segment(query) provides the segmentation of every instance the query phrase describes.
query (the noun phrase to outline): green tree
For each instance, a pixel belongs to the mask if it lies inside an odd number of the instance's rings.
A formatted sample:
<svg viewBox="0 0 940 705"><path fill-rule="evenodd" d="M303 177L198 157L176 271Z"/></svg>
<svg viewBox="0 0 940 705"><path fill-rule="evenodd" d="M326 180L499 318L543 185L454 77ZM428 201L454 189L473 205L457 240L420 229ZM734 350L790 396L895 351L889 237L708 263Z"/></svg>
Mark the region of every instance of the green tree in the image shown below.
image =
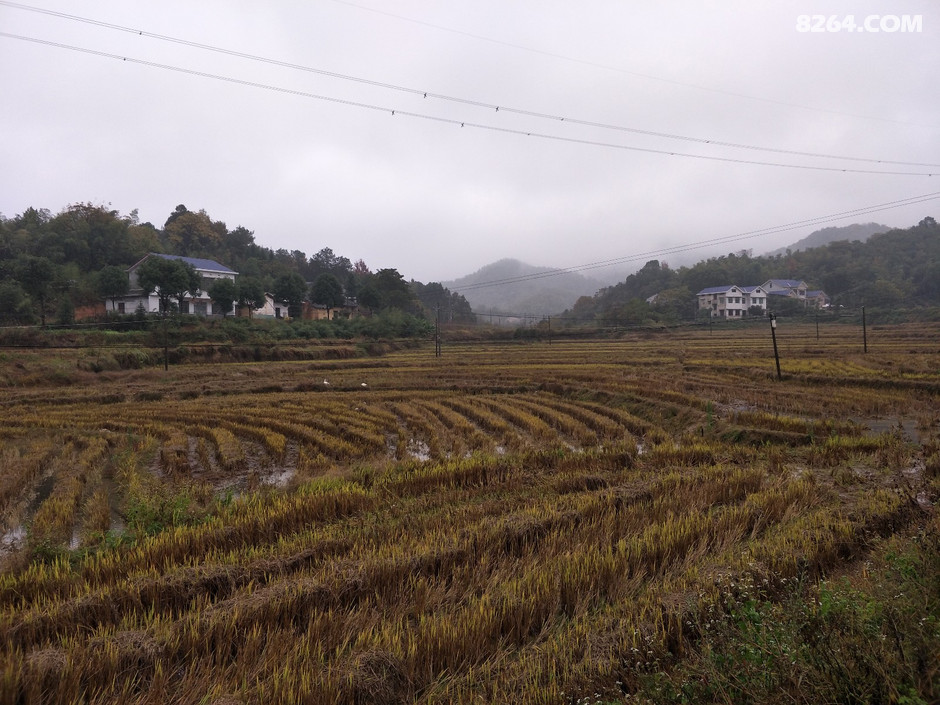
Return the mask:
<svg viewBox="0 0 940 705"><path fill-rule="evenodd" d="M264 287L261 281L252 277L240 277L236 283L236 297L239 307L248 307L249 311L250 318L253 310L264 306L266 299L266 295Z"/></svg>
<svg viewBox="0 0 940 705"><path fill-rule="evenodd" d="M310 294L312 303L319 304L325 306L327 310L327 317L330 318L331 310L344 304L344 294L342 285L336 277L332 274L327 272L320 275L313 284Z"/></svg>
<svg viewBox="0 0 940 705"><path fill-rule="evenodd" d="M653 304L653 309L662 316L664 320L671 322L686 320L694 320L696 314L697 302L695 297L686 286L664 289L657 294Z"/></svg>
<svg viewBox="0 0 940 705"><path fill-rule="evenodd" d="M75 321L75 308L70 295L66 294L60 297L57 309L56 318L56 322L61 325L72 325Z"/></svg>
<svg viewBox="0 0 940 705"><path fill-rule="evenodd" d="M8 323L23 323L31 320L30 302L23 288L11 277L0 281L0 321Z"/></svg>
<svg viewBox="0 0 940 705"><path fill-rule="evenodd" d="M300 318L302 311L302 304L307 291L307 283L301 275L295 272L291 272L280 276L275 280L272 292L277 299L287 302L288 306L288 315L292 318Z"/></svg>
<svg viewBox="0 0 940 705"><path fill-rule="evenodd" d="M38 257L30 255L22 255L17 260L15 267L16 278L20 285L39 306L41 325L46 326L46 310L51 291L51 287L56 275L56 269L52 262L45 257Z"/></svg>
<svg viewBox="0 0 940 705"><path fill-rule="evenodd" d="M214 305L215 310L219 312L224 316L231 312L233 308L233 304L237 296L236 282L228 278L221 278L215 280L209 288L208 293Z"/></svg>
<svg viewBox="0 0 940 705"><path fill-rule="evenodd" d="M476 320L469 303L463 295L451 291L438 282L431 282L425 285L419 282L413 282L413 288L418 299L425 310L427 317L435 319L439 316L441 321L446 322L472 323Z"/></svg>
<svg viewBox="0 0 940 705"><path fill-rule="evenodd" d="M129 287L129 282L127 273L123 268L113 265L109 265L98 272L97 279L97 288L98 292L102 297L111 299L112 303L112 310L116 309L115 300L124 296L128 293Z"/></svg>
<svg viewBox="0 0 940 705"><path fill-rule="evenodd" d="M220 231L226 229L223 223L213 223L204 210L193 212L186 210L185 206L180 205L167 221L164 227L164 234L168 244L172 247L174 252L184 255L215 253L220 247L223 241L223 237Z"/></svg>
<svg viewBox="0 0 940 705"><path fill-rule="evenodd" d="M380 310L385 306L382 294L372 281L368 280L361 288L358 293L358 302L360 306L372 312Z"/></svg>
<svg viewBox="0 0 940 705"><path fill-rule="evenodd" d="M416 297L410 285L396 269L388 268L378 270L370 282L380 294L384 308L395 308L409 312L416 308Z"/></svg>
<svg viewBox="0 0 940 705"><path fill-rule="evenodd" d="M181 311L186 292L198 292L200 285L200 277L192 266L178 259L170 259L155 255L146 259L138 269L138 282L146 294L156 291L160 302L160 307L164 314L168 312L171 299L176 298Z"/></svg>
<svg viewBox="0 0 940 705"><path fill-rule="evenodd" d="M129 221L121 217L117 211L87 203L72 204L53 218L49 225L49 234L44 241L44 247L62 253L62 261L77 264L82 271L89 272L97 270L106 265L130 264L134 259L127 234Z"/></svg>

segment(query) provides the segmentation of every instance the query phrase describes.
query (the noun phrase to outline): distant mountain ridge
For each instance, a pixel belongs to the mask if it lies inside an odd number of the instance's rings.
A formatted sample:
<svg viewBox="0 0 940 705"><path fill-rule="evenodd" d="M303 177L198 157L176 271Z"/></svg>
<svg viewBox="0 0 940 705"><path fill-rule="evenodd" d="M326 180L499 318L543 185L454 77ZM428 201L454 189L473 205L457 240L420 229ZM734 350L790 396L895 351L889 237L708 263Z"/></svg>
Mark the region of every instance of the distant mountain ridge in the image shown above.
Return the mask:
<svg viewBox="0 0 940 705"><path fill-rule="evenodd" d="M772 256L786 254L787 250L794 252L824 246L832 242L846 240L851 242L856 241L866 242L871 235L883 233L893 229L888 226L872 222L864 224L853 224L840 227L836 226L824 228L813 232L804 238L788 246L769 252L766 256Z"/></svg>
<svg viewBox="0 0 940 705"><path fill-rule="evenodd" d="M464 296L475 313L497 313L513 315L534 315L541 316L557 314L569 308L582 296L592 296L604 283L576 273L549 267L534 266L515 259L506 258L487 265L473 273L452 281L442 282L443 286ZM479 286L493 281L493 286Z"/></svg>

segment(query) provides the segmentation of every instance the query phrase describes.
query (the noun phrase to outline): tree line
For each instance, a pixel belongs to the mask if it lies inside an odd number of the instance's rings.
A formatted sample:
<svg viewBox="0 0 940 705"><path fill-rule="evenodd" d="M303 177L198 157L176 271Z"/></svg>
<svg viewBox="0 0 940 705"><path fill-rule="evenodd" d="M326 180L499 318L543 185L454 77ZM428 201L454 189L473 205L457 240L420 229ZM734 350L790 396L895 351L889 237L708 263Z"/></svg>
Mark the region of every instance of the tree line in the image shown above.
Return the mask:
<svg viewBox="0 0 940 705"><path fill-rule="evenodd" d="M821 247L769 256L752 256L748 250L708 259L691 266L672 270L666 262L653 260L619 284L599 290L594 296L582 296L574 306L563 314L560 322L572 325L588 324L615 325L656 322L665 323L693 320L698 316L696 293L707 287L729 285L759 285L771 279L795 279L807 282L810 288L825 291L835 307L854 309L863 305L886 309L906 309L940 306L940 225L930 216L915 226L874 235L865 241L837 241ZM786 310L800 304L783 299L772 304Z"/></svg>
<svg viewBox="0 0 940 705"><path fill-rule="evenodd" d="M56 214L44 208L31 208L9 219L0 214L0 322L7 324L46 323L51 316L57 323L73 323L76 308L127 295L127 268L153 253L212 259L238 272L237 281L217 280L207 293L228 313L234 304L256 308L263 304L266 292L288 304L289 315L298 317L304 300L334 310L354 298L360 310L371 313L393 309L430 320L441 313L447 321L471 322L475 319L466 298L437 284L408 281L393 267L372 272L362 259L355 262L325 246L309 257L301 250L273 249L257 244L254 232L241 225L231 229L223 221L212 219L204 210L192 211L182 204L175 208L161 228L139 220L136 209L125 215L102 205L83 203L69 205ZM189 292L200 289L195 271L180 261L150 257L141 268L141 284L147 291L159 291L164 311L174 307Z"/></svg>

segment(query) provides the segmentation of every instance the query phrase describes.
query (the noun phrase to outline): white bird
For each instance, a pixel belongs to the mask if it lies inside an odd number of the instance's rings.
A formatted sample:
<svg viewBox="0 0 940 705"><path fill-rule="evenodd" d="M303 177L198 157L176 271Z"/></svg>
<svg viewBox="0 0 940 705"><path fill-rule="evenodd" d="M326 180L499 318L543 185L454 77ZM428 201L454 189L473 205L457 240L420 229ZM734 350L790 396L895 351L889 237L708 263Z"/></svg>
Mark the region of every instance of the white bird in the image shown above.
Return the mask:
<svg viewBox="0 0 940 705"><path fill-rule="evenodd" d="M367 388L368 386L368 384L364 382L359 385L363 388Z"/></svg>
<svg viewBox="0 0 940 705"><path fill-rule="evenodd" d="M326 386L330 386L330 382L326 379L323 380L323 385Z"/></svg>

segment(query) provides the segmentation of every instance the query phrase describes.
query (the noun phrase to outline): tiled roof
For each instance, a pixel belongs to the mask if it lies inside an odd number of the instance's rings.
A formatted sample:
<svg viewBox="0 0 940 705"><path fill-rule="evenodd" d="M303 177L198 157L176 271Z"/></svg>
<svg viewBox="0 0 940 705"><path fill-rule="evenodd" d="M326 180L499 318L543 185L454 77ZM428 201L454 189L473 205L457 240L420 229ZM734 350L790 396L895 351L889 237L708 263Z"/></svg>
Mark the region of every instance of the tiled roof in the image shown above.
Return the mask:
<svg viewBox="0 0 940 705"><path fill-rule="evenodd" d="M725 292L734 287L736 285L725 285L727 286L709 287L701 290L697 295L703 295L721 293Z"/></svg>
<svg viewBox="0 0 940 705"><path fill-rule="evenodd" d="M794 288L798 287L804 283L800 280L778 279L772 279L768 281L773 287L778 288Z"/></svg>
<svg viewBox="0 0 940 705"><path fill-rule="evenodd" d="M237 274L235 271L213 260L173 255L154 253L149 254L166 259L176 260L180 260L191 265L198 270L202 270L226 273Z"/></svg>

